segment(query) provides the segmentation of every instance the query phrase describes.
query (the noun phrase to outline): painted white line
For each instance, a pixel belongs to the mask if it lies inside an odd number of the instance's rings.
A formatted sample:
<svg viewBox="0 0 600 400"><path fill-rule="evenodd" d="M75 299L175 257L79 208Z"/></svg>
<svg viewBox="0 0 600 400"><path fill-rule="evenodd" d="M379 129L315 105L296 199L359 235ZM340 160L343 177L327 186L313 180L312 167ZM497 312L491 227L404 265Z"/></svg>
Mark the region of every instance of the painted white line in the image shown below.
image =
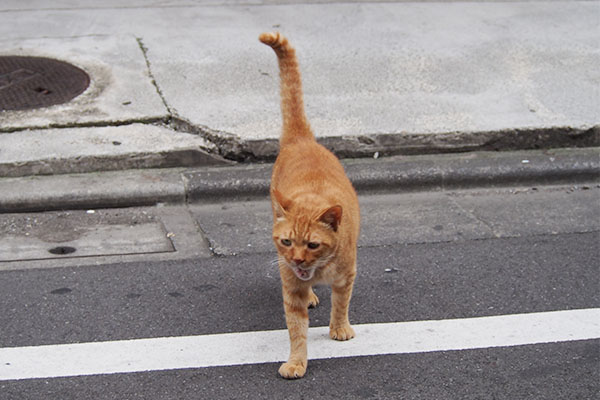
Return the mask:
<svg viewBox="0 0 600 400"><path fill-rule="evenodd" d="M138 339L106 342L50 345L8 348L0 348L0 381L149 371L265 363L283 361L287 356L289 347L287 330L277 330L195 336ZM337 342L329 339L327 327L309 328L309 359L459 350L595 339L600 338L600 308L436 321L423 321L354 325L357 337L347 342Z"/></svg>

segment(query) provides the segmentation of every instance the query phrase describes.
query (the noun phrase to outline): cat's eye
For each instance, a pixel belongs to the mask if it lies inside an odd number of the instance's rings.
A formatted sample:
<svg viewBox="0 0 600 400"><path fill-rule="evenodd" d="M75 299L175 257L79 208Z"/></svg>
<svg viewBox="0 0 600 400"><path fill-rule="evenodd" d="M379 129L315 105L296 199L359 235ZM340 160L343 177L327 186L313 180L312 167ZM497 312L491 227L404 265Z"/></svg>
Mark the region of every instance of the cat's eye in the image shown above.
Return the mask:
<svg viewBox="0 0 600 400"><path fill-rule="evenodd" d="M309 242L307 245L307 246L309 249L313 249L313 250L318 248L320 245L319 243L313 242Z"/></svg>
<svg viewBox="0 0 600 400"><path fill-rule="evenodd" d="M281 239L281 244L287 247L291 246L291 240L287 239Z"/></svg>

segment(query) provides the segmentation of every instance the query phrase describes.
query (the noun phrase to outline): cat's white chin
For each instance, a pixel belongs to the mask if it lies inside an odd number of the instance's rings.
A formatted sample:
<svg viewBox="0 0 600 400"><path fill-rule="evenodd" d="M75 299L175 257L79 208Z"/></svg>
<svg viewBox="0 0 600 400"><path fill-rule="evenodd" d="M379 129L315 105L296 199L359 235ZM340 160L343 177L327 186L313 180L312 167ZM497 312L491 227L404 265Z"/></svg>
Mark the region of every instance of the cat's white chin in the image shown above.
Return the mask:
<svg viewBox="0 0 600 400"><path fill-rule="evenodd" d="M300 280L307 281L313 278L316 268L304 269L301 268L296 266L290 266L290 267L294 273Z"/></svg>

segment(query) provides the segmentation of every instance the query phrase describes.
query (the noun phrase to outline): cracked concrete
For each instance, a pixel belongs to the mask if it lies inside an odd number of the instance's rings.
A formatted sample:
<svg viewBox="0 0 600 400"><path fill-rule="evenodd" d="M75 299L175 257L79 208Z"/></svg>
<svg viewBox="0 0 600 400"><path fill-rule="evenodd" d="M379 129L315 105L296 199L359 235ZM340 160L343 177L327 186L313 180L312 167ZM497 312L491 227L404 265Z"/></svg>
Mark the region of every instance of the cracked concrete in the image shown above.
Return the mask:
<svg viewBox="0 0 600 400"><path fill-rule="evenodd" d="M217 155L215 146L198 135L193 135L172 131L163 126L136 123L122 126L30 130L25 132L14 132L0 135L0 176L9 177L33 175L45 175L145 168L186 167L208 165L227 164L227 161Z"/></svg>
<svg viewBox="0 0 600 400"><path fill-rule="evenodd" d="M594 2L481 2L403 3L311 1L307 4L271 1L243 2L170 2L166 4L135 2L123 7L120 3L58 2L50 8L38 2L38 8L8 0L0 5L0 54L33 55L58 58L77 65L91 74L91 88L67 104L21 112L0 111L0 134L29 137L0 148L1 173L8 176L66 172L71 165L79 172L126 168L171 167L181 154L180 166L224 161L267 161L275 158L280 127L278 75L275 55L256 40L260 31L279 29L287 35L297 49L303 75L306 110L319 141L343 158L474 151L596 146L600 144L600 85L597 18L600 12ZM122 132L123 144L127 135L158 144L178 143L170 150L159 144L152 162L139 162L150 150L128 153L113 145L114 154L108 155L103 144L83 150L88 160L102 159L97 165L64 156L37 162L53 168L32 167L30 158L14 159L19 147L27 145L44 130L55 140L62 132L65 141L78 128L92 139L100 132ZM192 158L180 148L182 141L194 143L192 153L205 155ZM162 126L160 137L155 125Z"/></svg>
<svg viewBox="0 0 600 400"><path fill-rule="evenodd" d="M58 58L82 68L90 77L90 85L84 93L67 103L50 107L21 111L0 111L0 132L21 131L25 129L43 129L57 127L102 126L162 120L168 117L168 113L147 76L144 60L135 38L127 35L122 36L104 35L90 35L86 36L59 38L46 38L3 41L1 55L22 55Z"/></svg>
<svg viewBox="0 0 600 400"><path fill-rule="evenodd" d="M158 84L152 72L150 61L147 56L148 49L144 45L142 38L136 38L136 40L144 57L146 63L148 76L150 77L152 83L156 89L157 93L161 99L169 115L171 117L173 113L167 102L167 101Z"/></svg>

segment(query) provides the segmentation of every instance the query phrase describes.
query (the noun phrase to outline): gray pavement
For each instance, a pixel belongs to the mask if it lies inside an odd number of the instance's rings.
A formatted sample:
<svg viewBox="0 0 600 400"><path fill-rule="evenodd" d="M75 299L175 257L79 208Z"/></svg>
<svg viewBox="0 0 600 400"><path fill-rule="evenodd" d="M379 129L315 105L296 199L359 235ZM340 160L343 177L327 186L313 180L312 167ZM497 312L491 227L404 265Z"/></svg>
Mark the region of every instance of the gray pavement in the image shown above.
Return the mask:
<svg viewBox="0 0 600 400"><path fill-rule="evenodd" d="M107 210L0 215L0 238L4 232L52 247L61 239L64 245L79 246L78 237L86 237L86 227L162 224L174 248L161 253L76 257L47 255L44 259L0 262L1 278L0 348L128 340L245 333L286 328L276 267L271 264L276 252L268 244L268 200L259 201ZM596 308L600 305L598 286L598 243L600 222L597 217L599 189L567 186L520 187L361 196L363 231L358 253L359 269L349 316L354 324L432 321ZM2 399L142 399L253 398L328 399L335 398L496 399L592 399L598 392L598 339L585 340L457 350L311 360L307 376L299 381L282 380L277 373L278 363L235 365L40 379L0 380ZM310 326L327 326L330 307L329 288L316 287L322 303L310 312ZM201 231L219 256L190 253ZM104 246L124 240L113 234L103 239ZM166 369L176 353L162 358ZM91 356L77 361L82 370ZM139 237L128 237L131 247Z"/></svg>
<svg viewBox="0 0 600 400"><path fill-rule="evenodd" d="M307 113L319 139L343 157L432 153L475 150L505 150L598 145L600 117L599 28L600 5L597 1L513 2L368 2L209 1L127 2L56 1L50 7L46 1L4 1L0 6L0 55L25 55L57 58L82 67L91 77L91 86L81 95L66 104L29 111L0 111L0 175L13 177L42 174L223 164L228 160L271 160L276 153L280 122L277 64L272 52L256 40L259 32L278 29L288 36L297 49L303 73Z"/></svg>
<svg viewBox="0 0 600 400"><path fill-rule="evenodd" d="M270 219L267 192L280 123L276 59L256 38L261 31L278 29L287 35L297 49L304 78L306 111L320 141L340 156L360 196L363 222L359 253L360 269L350 315L354 324L483 317L598 307L598 251L600 171L600 3L596 1L343 1L140 0L128 1L57 0L7 1L0 2L0 54L56 57L82 68L92 77L89 89L66 104L26 111L0 111L0 309L0 348L269 330L285 328L268 224ZM110 399L117 398L331 398L331 392L346 398L592 398L598 391L598 339L507 347L313 360L307 378L293 383L279 379L273 363L0 382L0 397L10 399L56 398ZM317 288L322 304L311 312L311 326L327 325L329 309L328 289Z"/></svg>

